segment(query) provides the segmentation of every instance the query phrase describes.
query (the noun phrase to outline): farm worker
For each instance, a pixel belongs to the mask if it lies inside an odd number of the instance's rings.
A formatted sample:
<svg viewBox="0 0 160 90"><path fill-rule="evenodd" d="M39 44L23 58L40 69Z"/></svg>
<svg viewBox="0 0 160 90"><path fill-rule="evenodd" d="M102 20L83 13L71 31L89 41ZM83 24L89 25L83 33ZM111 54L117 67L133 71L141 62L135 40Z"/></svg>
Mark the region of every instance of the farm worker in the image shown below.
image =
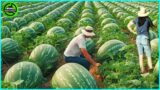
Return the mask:
<svg viewBox="0 0 160 90"><path fill-rule="evenodd" d="M89 38L90 38L96 35L95 34L93 31L93 28L90 26L85 26L87 27L83 27L85 28L81 30L82 32L82 33L72 39L66 49L64 53L65 59L65 60L68 64L70 62L77 63L83 66L88 70L89 70L90 64L91 64L96 67L97 67L101 64L100 63L96 63L91 57L91 56L88 52L86 48L86 39ZM82 55L85 57L84 59L82 56Z"/></svg>
<svg viewBox="0 0 160 90"><path fill-rule="evenodd" d="M130 31L133 31L131 27L134 23L136 25L137 33L136 42L138 50L139 58L140 69L142 74L146 73L146 71L144 67L144 59L143 61L144 51L146 56L147 56L148 62L149 71L150 73L153 69L152 63L151 52L150 42L149 33L149 28L154 26L149 16L148 16L149 14L144 7L140 7L140 11L138 11L138 16L137 18L133 20L128 23L128 26L127 26Z"/></svg>

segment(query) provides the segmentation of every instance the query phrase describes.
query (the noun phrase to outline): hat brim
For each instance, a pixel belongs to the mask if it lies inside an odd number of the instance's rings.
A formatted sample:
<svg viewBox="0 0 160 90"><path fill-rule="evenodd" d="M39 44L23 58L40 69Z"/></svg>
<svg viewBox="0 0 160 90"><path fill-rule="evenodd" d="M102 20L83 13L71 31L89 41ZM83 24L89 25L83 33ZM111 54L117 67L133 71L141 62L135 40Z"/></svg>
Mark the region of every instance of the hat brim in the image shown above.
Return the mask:
<svg viewBox="0 0 160 90"><path fill-rule="evenodd" d="M82 30L82 33L87 36L95 36L95 33L93 32L89 33L91 32L87 32L84 30Z"/></svg>
<svg viewBox="0 0 160 90"><path fill-rule="evenodd" d="M142 13L138 13L138 16L141 17L145 17L149 15L149 12L143 14Z"/></svg>

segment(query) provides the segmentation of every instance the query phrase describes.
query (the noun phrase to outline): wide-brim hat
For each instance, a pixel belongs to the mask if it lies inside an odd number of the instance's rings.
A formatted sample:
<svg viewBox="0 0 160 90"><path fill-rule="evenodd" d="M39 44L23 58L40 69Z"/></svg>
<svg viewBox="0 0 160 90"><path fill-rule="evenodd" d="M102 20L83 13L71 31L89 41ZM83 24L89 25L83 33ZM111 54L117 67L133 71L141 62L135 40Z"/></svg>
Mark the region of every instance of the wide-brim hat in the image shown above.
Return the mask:
<svg viewBox="0 0 160 90"><path fill-rule="evenodd" d="M95 33L93 31L93 27L89 26L86 26L83 30L82 28L82 33L87 36L95 36Z"/></svg>
<svg viewBox="0 0 160 90"><path fill-rule="evenodd" d="M147 12L146 8L142 7L140 7L140 11L138 11L138 16L141 17L145 17L149 15L149 12Z"/></svg>

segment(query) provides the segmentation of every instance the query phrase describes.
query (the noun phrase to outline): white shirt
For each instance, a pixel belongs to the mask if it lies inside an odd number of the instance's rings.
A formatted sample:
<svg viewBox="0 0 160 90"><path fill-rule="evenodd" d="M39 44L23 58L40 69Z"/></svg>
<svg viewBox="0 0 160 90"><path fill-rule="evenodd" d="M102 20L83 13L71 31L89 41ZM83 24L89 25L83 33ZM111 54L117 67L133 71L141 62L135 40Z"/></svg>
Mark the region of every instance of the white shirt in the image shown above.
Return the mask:
<svg viewBox="0 0 160 90"><path fill-rule="evenodd" d="M67 47L64 53L64 55L68 57L68 56L72 56L72 57L76 56L80 56L81 54L80 48L86 48L86 40L84 35L82 34L79 35L73 38Z"/></svg>

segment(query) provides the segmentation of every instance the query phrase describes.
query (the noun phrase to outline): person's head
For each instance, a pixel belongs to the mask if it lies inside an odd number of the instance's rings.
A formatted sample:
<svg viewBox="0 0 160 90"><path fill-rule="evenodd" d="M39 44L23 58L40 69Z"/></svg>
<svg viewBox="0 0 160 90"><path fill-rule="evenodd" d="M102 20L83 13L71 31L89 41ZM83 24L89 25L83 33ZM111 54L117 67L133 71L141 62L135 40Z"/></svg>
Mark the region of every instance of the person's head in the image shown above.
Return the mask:
<svg viewBox="0 0 160 90"><path fill-rule="evenodd" d="M83 30L82 28L82 33L85 37L86 38L91 38L96 35L95 34L93 31L93 27L89 26L86 26Z"/></svg>
<svg viewBox="0 0 160 90"><path fill-rule="evenodd" d="M140 7L140 11L138 11L138 26L139 26L143 25L146 19L147 17L148 19L149 12L147 12L147 11L144 7Z"/></svg>

